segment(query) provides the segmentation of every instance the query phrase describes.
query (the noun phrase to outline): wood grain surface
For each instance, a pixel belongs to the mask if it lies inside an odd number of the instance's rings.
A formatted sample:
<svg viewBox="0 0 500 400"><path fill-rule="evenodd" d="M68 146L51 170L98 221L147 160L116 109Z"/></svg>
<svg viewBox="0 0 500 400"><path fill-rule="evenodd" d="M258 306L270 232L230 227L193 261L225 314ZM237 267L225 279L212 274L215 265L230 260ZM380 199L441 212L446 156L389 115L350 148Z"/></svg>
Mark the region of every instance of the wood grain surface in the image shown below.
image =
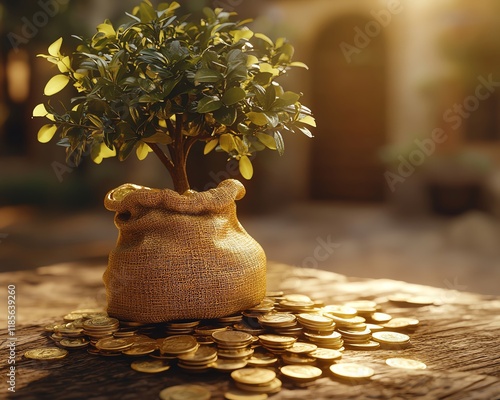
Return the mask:
<svg viewBox="0 0 500 400"><path fill-rule="evenodd" d="M422 322L415 332L410 333L411 345L404 350L345 351L341 362L356 362L372 367L376 373L368 382L339 381L326 370L320 379L302 388L283 378L283 389L270 399L448 399L500 399L500 298L381 279L375 280L352 278L320 270L297 268L282 264L268 263L268 289L283 290L287 293L302 293L330 304L359 299L376 300L390 315L415 317ZM68 357L59 361L38 361L25 359L22 355L29 349L53 345L51 341L43 332L43 325L62 320L62 316L77 308L105 306L104 290L101 277L105 267L101 265L61 264L36 270L0 274L3 304L6 304L7 284L16 285L17 337L16 393L8 393L6 379L7 368L6 329L1 330L2 350L1 387L0 398L31 399L94 399L98 400L119 399L158 399L158 393L165 387L186 383L197 383L210 389L213 399L223 399L225 392L232 386L230 376L222 373L189 374L174 367L168 371L153 375L136 372L130 368L131 358L91 356L84 350L71 351ZM388 301L386 297L395 293L431 296L435 305L422 307L399 307ZM397 369L387 366L384 361L390 357L408 357L427 363L427 370L416 371ZM6 326L5 313L1 314L2 327Z"/></svg>

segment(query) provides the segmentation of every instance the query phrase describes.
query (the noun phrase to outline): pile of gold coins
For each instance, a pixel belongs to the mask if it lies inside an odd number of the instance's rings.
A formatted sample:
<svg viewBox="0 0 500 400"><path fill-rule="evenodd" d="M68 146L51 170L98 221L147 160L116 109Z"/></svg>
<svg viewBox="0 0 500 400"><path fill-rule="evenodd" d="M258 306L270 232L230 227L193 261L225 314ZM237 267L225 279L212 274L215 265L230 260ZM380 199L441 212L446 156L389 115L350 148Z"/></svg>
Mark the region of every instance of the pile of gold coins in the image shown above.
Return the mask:
<svg viewBox="0 0 500 400"><path fill-rule="evenodd" d="M340 362L344 350L404 349L411 343L409 334L417 328L419 321L413 318L394 317L381 311L381 307L374 301L362 300L339 304L326 305L319 301L313 301L306 295L271 292L259 305L234 315L208 321L170 321L163 324L146 324L130 321L120 321L99 310L76 310L64 317L64 322L44 327L57 347L34 349L25 353L26 358L46 360L63 358L72 350L85 348L89 354L110 357L127 356L135 359L131 364L132 369L145 373L159 373L174 368L191 373L203 373L209 371L218 371L230 374L234 386L226 395L227 399L242 399L245 394L264 399L269 395L281 391L282 379L297 385L309 384L323 375L338 379L362 380L370 378L375 372L369 367L361 364ZM387 365L397 368L418 369L426 368L425 364L418 361L404 358L387 359ZM206 389L196 385L182 385L199 394L199 398L206 398ZM163 399L172 399L177 389L167 388L159 395ZM403 302L412 302L410 297L398 296L395 301L399 306ZM418 298L419 304L408 304L415 306L426 304L424 299Z"/></svg>

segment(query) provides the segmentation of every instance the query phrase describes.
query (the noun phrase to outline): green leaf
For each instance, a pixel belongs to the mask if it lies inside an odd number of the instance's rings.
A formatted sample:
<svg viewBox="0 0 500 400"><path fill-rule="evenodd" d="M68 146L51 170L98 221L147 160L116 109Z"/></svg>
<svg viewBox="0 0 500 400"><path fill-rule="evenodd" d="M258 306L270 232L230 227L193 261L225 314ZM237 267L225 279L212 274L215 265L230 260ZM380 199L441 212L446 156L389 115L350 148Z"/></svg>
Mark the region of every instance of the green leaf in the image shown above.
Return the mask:
<svg viewBox="0 0 500 400"><path fill-rule="evenodd" d="M275 139L271 136L267 134L258 132L258 133L255 134L256 136L259 140L262 143L268 148L272 150L276 150L277 148Z"/></svg>
<svg viewBox="0 0 500 400"><path fill-rule="evenodd" d="M301 96L299 94L289 91L287 91L281 95L276 102L275 106L278 107L285 107L293 105L299 100Z"/></svg>
<svg viewBox="0 0 500 400"><path fill-rule="evenodd" d="M44 94L47 96L51 96L59 92L66 87L70 80L70 78L66 75L62 74L58 74L51 78L47 83L44 89Z"/></svg>
<svg viewBox="0 0 500 400"><path fill-rule="evenodd" d="M133 150L135 146L136 142L136 140L131 140L123 143L119 150L118 157L120 161L122 161L126 160Z"/></svg>
<svg viewBox="0 0 500 400"><path fill-rule="evenodd" d="M57 130L57 126L53 124L48 124L43 126L42 126L39 131L37 137L39 142L43 143L47 143L48 142L52 139L55 134Z"/></svg>
<svg viewBox="0 0 500 400"><path fill-rule="evenodd" d="M216 110L213 114L215 119L220 123L227 126L233 125L236 121L237 117L237 111L235 107L221 107L220 109Z"/></svg>
<svg viewBox="0 0 500 400"><path fill-rule="evenodd" d="M197 111L199 113L207 113L212 112L221 108L223 104L221 100L216 96L208 96L210 97L205 97L198 102Z"/></svg>
<svg viewBox="0 0 500 400"><path fill-rule="evenodd" d="M256 125L260 126L264 126L268 124L268 119L264 113L256 112L250 112L246 114L250 121Z"/></svg>
<svg viewBox="0 0 500 400"><path fill-rule="evenodd" d="M236 146L234 140L233 135L229 134L222 134L219 139L219 142L221 149L228 153L229 153L234 150Z"/></svg>
<svg viewBox="0 0 500 400"><path fill-rule="evenodd" d="M205 68L201 68L196 72L195 77L195 83L215 83L223 79L223 75L219 72L211 69Z"/></svg>
<svg viewBox="0 0 500 400"><path fill-rule="evenodd" d="M239 170L244 179L250 180L252 178L253 174L253 167L251 161L248 157L248 156L244 155L243 157L242 155L239 161Z"/></svg>
<svg viewBox="0 0 500 400"><path fill-rule="evenodd" d="M219 142L219 139L216 138L206 143L205 147L204 148L204 155L206 155L212 151L214 149L215 149Z"/></svg>
<svg viewBox="0 0 500 400"><path fill-rule="evenodd" d="M313 135L310 130L306 126L296 125L294 128L298 130L302 133L308 137L312 138L313 136Z"/></svg>
<svg viewBox="0 0 500 400"><path fill-rule="evenodd" d="M240 87L232 87L225 92L222 98L222 102L227 106L235 104L244 99L245 99L246 95L246 94L245 90Z"/></svg>
<svg viewBox="0 0 500 400"><path fill-rule="evenodd" d="M248 40L252 38L254 34L250 29L237 29L239 30L234 30L229 32L233 37L233 44L238 43L241 39L245 39Z"/></svg>

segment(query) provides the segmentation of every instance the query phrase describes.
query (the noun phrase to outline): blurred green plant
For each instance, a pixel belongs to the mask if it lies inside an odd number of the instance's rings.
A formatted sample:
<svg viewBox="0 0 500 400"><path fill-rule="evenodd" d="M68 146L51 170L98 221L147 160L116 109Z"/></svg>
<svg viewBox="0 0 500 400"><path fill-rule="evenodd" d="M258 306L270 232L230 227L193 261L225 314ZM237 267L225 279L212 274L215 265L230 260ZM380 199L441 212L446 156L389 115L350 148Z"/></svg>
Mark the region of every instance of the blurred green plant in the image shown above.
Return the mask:
<svg viewBox="0 0 500 400"><path fill-rule="evenodd" d="M204 8L203 18L196 22L191 21L189 15L176 15L180 6L177 2L162 3L156 9L146 0L129 13L127 22L117 28L108 20L98 26L93 38L77 38L81 41L72 58L61 53L62 37L48 48L48 55L40 55L57 66L59 73L49 80L44 89L45 96L56 95L71 82L80 94L71 99L70 105L49 101L34 107L33 116L47 118L51 121L38 131L38 141L47 143L57 134L61 139L58 144L66 146L67 158L77 165L87 150L97 164L104 158L116 156L123 161L134 151L141 161L152 151L158 156L172 177L175 191L182 193L189 189L186 162L191 148L196 141L205 141L205 155L214 150L227 153L229 158L238 160L241 175L248 180L253 176L253 167L249 156L266 148L284 153L283 131L300 132L312 138L309 126L316 126L311 111L300 102L301 94L286 90L276 81L293 67L308 68L304 63L293 61L294 47L283 38L273 41L264 34L252 32L247 25L251 20L235 22L231 18L237 14L219 9Z"/></svg>

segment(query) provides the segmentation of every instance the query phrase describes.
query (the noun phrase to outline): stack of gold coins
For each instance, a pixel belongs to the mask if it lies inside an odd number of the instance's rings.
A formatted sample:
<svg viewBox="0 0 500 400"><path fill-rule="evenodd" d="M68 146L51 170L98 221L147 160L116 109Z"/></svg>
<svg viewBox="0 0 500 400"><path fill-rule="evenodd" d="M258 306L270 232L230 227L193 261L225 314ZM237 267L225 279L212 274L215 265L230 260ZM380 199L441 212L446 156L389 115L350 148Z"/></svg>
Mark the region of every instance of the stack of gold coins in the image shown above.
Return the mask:
<svg viewBox="0 0 500 400"><path fill-rule="evenodd" d="M310 355L313 351L317 350L317 345L311 343L299 342L295 342L292 347L288 348L284 354L281 355L282 359L285 364L304 365L310 365L315 364L316 358Z"/></svg>
<svg viewBox="0 0 500 400"><path fill-rule="evenodd" d="M283 375L293 382L300 384L308 383L313 381L319 378L322 374L322 370L314 366L308 365L284 365L280 370L282 375Z"/></svg>
<svg viewBox="0 0 500 400"><path fill-rule="evenodd" d="M356 316L349 318L342 318L334 315L330 313L324 313L325 316L331 319L335 322L337 329L345 329L362 331L366 329L366 319L360 316Z"/></svg>
<svg viewBox="0 0 500 400"><path fill-rule="evenodd" d="M381 347L387 349L401 349L407 347L410 343L410 338L408 335L400 333L388 331L382 331L378 332L374 332L372 335L373 340L380 343Z"/></svg>
<svg viewBox="0 0 500 400"><path fill-rule="evenodd" d="M133 338L121 338L107 337L98 340L95 344L95 348L98 350L100 355L111 356L116 356L121 355L121 352L128 349L132 347L134 340Z"/></svg>
<svg viewBox="0 0 500 400"><path fill-rule="evenodd" d="M262 315L257 319L260 325L273 331L274 332L281 330L288 331L293 330L298 327L295 315L289 313L279 312L276 313L268 313ZM299 334L301 330L299 325Z"/></svg>
<svg viewBox="0 0 500 400"><path fill-rule="evenodd" d="M55 341L58 345L67 349L79 349L87 347L89 343L83 332L82 319L78 319L67 323L55 325L53 327L53 332L51 339Z"/></svg>
<svg viewBox="0 0 500 400"><path fill-rule="evenodd" d="M119 331L119 323L118 319L102 316L83 321L83 331L90 339L91 344L95 344L99 339L113 336L113 333Z"/></svg>
<svg viewBox="0 0 500 400"><path fill-rule="evenodd" d="M289 294L284 296L284 299L279 302L279 310L282 311L299 312L297 313L306 312L310 312L315 310L316 303L308 296L300 294Z"/></svg>
<svg viewBox="0 0 500 400"><path fill-rule="evenodd" d="M217 350L213 347L205 345L199 347L195 352L178 355L178 366L181 368L190 372L205 372L209 370L212 365L217 359Z"/></svg>
<svg viewBox="0 0 500 400"><path fill-rule="evenodd" d="M380 347L379 343L371 340L371 330L366 327L363 331L346 328L347 329L338 329L338 332L341 334L344 341L344 344L347 349L368 350L374 350Z"/></svg>
<svg viewBox="0 0 500 400"><path fill-rule="evenodd" d="M212 336L217 345L218 356L223 359L228 359L233 361L240 360L246 360L252 355L254 351L250 346L253 342L253 336L249 333L237 331L231 331L226 331L213 332Z"/></svg>
<svg viewBox="0 0 500 400"><path fill-rule="evenodd" d="M331 318L324 316L320 313L315 314L301 313L296 316L298 321L307 332L322 334L330 334L334 331L336 324Z"/></svg>
<svg viewBox="0 0 500 400"><path fill-rule="evenodd" d="M196 327L200 324L200 320L184 320L180 321L170 321L165 323L166 331L167 335L189 335L193 333Z"/></svg>
<svg viewBox="0 0 500 400"><path fill-rule="evenodd" d="M260 393L273 394L279 392L281 389L282 383L276 376L276 374L273 370L264 368L244 368L232 372L231 376L234 381L237 388L252 393Z"/></svg>
<svg viewBox="0 0 500 400"><path fill-rule="evenodd" d="M222 326L227 326L229 327L241 322L243 317L243 316L240 312L236 314L216 319L217 324L218 324Z"/></svg>
<svg viewBox="0 0 500 400"><path fill-rule="evenodd" d="M79 310L74 310L69 313L63 317L64 321L67 322L73 322L77 320L84 320L91 319L95 317L104 316L108 316L106 312L100 309L77 309Z"/></svg>
<svg viewBox="0 0 500 400"><path fill-rule="evenodd" d="M339 350L344 350L343 343L341 334L335 331L328 335L322 335L309 333L305 332L304 334L309 341L315 344L319 347L332 349Z"/></svg>
<svg viewBox="0 0 500 400"><path fill-rule="evenodd" d="M292 347L295 342L297 341L297 337L288 336L272 334L264 334L259 336L260 342L264 348L275 354L283 354L288 348Z"/></svg>
<svg viewBox="0 0 500 400"><path fill-rule="evenodd" d="M189 335L179 335L167 337L163 340L160 345L160 353L165 356L170 357L178 357L178 356L190 353L195 352L200 346L197 341L193 336Z"/></svg>
<svg viewBox="0 0 500 400"><path fill-rule="evenodd" d="M135 335L130 337L133 341L132 346L124 350L122 350L122 354L129 356L142 356L146 355L151 354L158 349L158 345L157 341L153 339L143 335Z"/></svg>
<svg viewBox="0 0 500 400"><path fill-rule="evenodd" d="M326 313L342 318L346 318L346 319L354 317L357 315L357 310L354 308L343 305L339 305L334 304L330 305L326 305L321 309L322 313Z"/></svg>

